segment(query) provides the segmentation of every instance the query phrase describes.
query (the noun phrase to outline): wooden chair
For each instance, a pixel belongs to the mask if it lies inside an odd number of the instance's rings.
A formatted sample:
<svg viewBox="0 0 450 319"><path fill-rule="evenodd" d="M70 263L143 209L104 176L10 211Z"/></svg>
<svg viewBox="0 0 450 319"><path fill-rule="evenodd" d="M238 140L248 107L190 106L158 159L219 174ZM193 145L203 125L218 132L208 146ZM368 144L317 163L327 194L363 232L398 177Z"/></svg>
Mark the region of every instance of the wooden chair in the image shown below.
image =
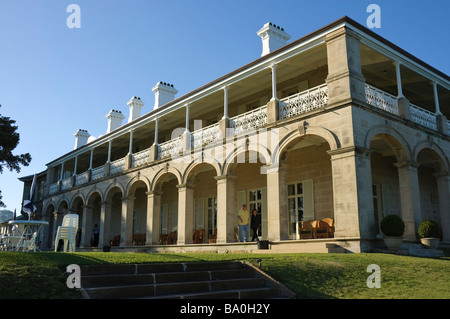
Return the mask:
<svg viewBox="0 0 450 319"><path fill-rule="evenodd" d="M167 234L160 234L160 240L159 240L161 245L165 245L167 244L168 236Z"/></svg>
<svg viewBox="0 0 450 319"><path fill-rule="evenodd" d="M176 244L177 238L177 231L174 231L170 233L167 239L167 244L170 245Z"/></svg>
<svg viewBox="0 0 450 319"><path fill-rule="evenodd" d="M299 227L299 231L300 239L308 238L312 239L315 238L315 233L317 220L310 220L308 221L302 221L301 223L301 227Z"/></svg>
<svg viewBox="0 0 450 319"><path fill-rule="evenodd" d="M120 235L115 235L117 236L114 236L113 240L110 241L110 245L113 246L119 246L120 244Z"/></svg>
<svg viewBox="0 0 450 319"><path fill-rule="evenodd" d="M330 238L334 237L334 219L330 218L323 218L325 219L318 220L316 232L316 238Z"/></svg>
<svg viewBox="0 0 450 319"><path fill-rule="evenodd" d="M203 243L204 233L205 230L203 229L197 229L199 230L195 230L194 233L193 240L194 244L199 244Z"/></svg>
<svg viewBox="0 0 450 319"><path fill-rule="evenodd" d="M209 243L216 243L217 239L217 229L215 229L213 234L210 234L209 237Z"/></svg>

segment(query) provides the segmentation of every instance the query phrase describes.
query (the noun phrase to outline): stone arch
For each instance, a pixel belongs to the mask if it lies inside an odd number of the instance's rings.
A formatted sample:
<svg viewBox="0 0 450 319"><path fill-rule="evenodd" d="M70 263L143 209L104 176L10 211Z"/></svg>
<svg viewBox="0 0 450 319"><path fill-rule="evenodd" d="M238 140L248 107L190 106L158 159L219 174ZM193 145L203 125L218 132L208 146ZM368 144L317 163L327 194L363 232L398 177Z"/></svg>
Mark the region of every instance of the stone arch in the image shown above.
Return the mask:
<svg viewBox="0 0 450 319"><path fill-rule="evenodd" d="M188 167L185 170L183 175L182 176L182 183L187 183L192 181L202 167L207 166L212 167L216 173L217 176L221 174L221 169L220 164L215 161L213 162L194 162L190 163Z"/></svg>
<svg viewBox="0 0 450 319"><path fill-rule="evenodd" d="M311 137L316 136L327 142L330 148L330 150L334 150L340 148L340 142L336 136L329 130L325 128L318 126L310 126L305 122L299 123L298 130L294 130L289 133L282 139L280 141L275 148L272 153L272 163L278 163L282 161L282 157L284 152L291 146L299 141L299 139L310 136Z"/></svg>
<svg viewBox="0 0 450 319"><path fill-rule="evenodd" d="M404 136L400 132L393 128L386 125L377 125L370 128L366 134L364 141L364 146L367 150L371 148L371 144L374 138L379 137L383 139L393 150L398 161L410 161L412 157L411 147Z"/></svg>
<svg viewBox="0 0 450 319"><path fill-rule="evenodd" d="M64 207L65 205L67 210L68 210L70 206L69 205L69 200L67 198L63 197L60 199L59 200L55 206L58 212L60 212L60 209L64 209L63 205Z"/></svg>
<svg viewBox="0 0 450 319"><path fill-rule="evenodd" d="M128 183L126 187L126 189L122 190L122 192L125 196L129 196L133 195L136 190L140 185L144 185L148 192L151 188L151 184L147 177L144 177L139 175L132 178Z"/></svg>
<svg viewBox="0 0 450 319"><path fill-rule="evenodd" d="M100 198L101 201L103 201L104 196L100 190L96 188L92 188L88 193L86 197L86 203L87 205L92 204L92 200L94 195L97 194Z"/></svg>
<svg viewBox="0 0 450 319"><path fill-rule="evenodd" d="M431 140L426 140L428 141L423 141L417 144L414 149L413 156L413 160L418 163L421 159L419 158L421 154L426 153L430 159L435 162L430 165L433 165L437 173L446 173L450 172L449 160L444 151L435 143Z"/></svg>
<svg viewBox="0 0 450 319"><path fill-rule="evenodd" d="M150 189L151 191L155 191L158 183L161 181L165 181L164 180L167 176L174 175L177 180L178 184L182 184L182 180L183 181L181 172L177 169L169 166L169 167L166 166L158 171L153 178L151 182Z"/></svg>
<svg viewBox="0 0 450 319"><path fill-rule="evenodd" d="M75 205L76 203L77 205L80 200L84 206L86 201L84 197L81 193L77 193L71 198L70 203L70 207L71 209L76 206Z"/></svg>
<svg viewBox="0 0 450 319"><path fill-rule="evenodd" d="M224 175L231 173L236 166L239 162L241 158L239 157L243 156L245 161L240 163L243 163L247 161L247 156L252 152L258 154L256 158L260 160L263 159L260 163L267 164L271 164L271 154L268 148L264 146L260 146L250 145L247 147L244 145L240 145L233 149L233 151L227 154L226 158L221 170L221 174ZM259 161L257 160L255 163Z"/></svg>
<svg viewBox="0 0 450 319"><path fill-rule="evenodd" d="M125 188L121 183L115 182L108 186L104 192L104 197L105 201L109 202L111 200L111 196L118 190L122 193L122 196L124 196L125 192ZM115 190L116 188L117 190Z"/></svg>

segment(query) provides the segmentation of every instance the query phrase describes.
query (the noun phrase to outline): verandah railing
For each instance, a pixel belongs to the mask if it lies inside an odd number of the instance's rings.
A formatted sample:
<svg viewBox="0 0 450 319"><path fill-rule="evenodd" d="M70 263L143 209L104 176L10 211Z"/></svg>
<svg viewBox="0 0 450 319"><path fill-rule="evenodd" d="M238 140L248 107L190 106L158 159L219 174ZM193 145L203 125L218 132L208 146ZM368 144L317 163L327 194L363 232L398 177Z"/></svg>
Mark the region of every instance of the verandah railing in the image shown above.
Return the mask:
<svg viewBox="0 0 450 319"><path fill-rule="evenodd" d="M280 100L279 107L279 120L320 109L326 105L328 101L328 89L326 84L320 85L285 98ZM230 128L234 128L234 134L238 135L246 133L264 126L267 124L267 106L265 105L234 117L230 119ZM365 97L368 104L377 108L399 116L398 102L398 98L369 84L365 84ZM220 135L218 123L191 132L191 148L201 148L216 141ZM436 114L418 106L410 103L411 120L416 123L437 131ZM159 145L157 159L165 159L170 157L174 154L178 154L182 150L181 137L177 137ZM145 165L150 162L150 149L146 149L132 155L132 159L131 167L135 167ZM115 174L125 171L125 159L123 158L111 163L110 175ZM104 166L92 169L91 180L97 180L106 176ZM81 173L76 176L75 185L87 183L88 179L86 173ZM61 191L71 187L70 179L64 179L61 184ZM58 192L58 183L50 185L49 193L52 194ZM450 133L450 119L447 124Z"/></svg>
<svg viewBox="0 0 450 319"><path fill-rule="evenodd" d="M279 118L280 120L319 109L326 105L328 100L328 89L326 84L323 84L307 90L285 98L280 100L279 107Z"/></svg>

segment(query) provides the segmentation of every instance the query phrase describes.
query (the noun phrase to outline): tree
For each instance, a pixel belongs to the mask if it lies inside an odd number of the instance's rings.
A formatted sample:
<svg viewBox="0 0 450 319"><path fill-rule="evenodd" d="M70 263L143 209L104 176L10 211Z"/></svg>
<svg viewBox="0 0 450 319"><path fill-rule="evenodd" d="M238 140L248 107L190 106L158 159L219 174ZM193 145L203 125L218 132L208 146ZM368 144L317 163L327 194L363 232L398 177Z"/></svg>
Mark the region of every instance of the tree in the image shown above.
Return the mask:
<svg viewBox="0 0 450 319"><path fill-rule="evenodd" d="M31 157L29 153L22 154L18 155L14 155L12 152L17 146L19 143L20 137L18 132L16 132L18 128L15 124L15 121L10 119L9 117L5 117L0 114L0 174L3 173L3 168L5 167L11 171L15 170L18 174L21 169L19 165L28 166L31 160ZM2 196L0 190L0 208L5 206L1 200Z"/></svg>

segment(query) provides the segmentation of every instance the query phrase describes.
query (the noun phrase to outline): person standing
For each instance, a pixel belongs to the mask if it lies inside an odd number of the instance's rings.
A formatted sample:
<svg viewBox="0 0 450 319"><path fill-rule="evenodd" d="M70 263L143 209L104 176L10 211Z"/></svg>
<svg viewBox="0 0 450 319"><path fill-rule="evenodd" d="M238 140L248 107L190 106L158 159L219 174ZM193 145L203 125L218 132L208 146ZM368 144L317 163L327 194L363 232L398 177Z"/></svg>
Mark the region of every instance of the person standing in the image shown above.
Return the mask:
<svg viewBox="0 0 450 319"><path fill-rule="evenodd" d="M259 214L257 209L256 208L252 210L251 219L251 223L250 223L252 231L253 231L252 239L251 241L259 241L257 233L260 226L260 214Z"/></svg>
<svg viewBox="0 0 450 319"><path fill-rule="evenodd" d="M241 208L238 213L238 217L239 235L239 240L240 242L249 241L249 227L250 215L246 204L243 204ZM243 235L244 232L244 237Z"/></svg>
<svg viewBox="0 0 450 319"><path fill-rule="evenodd" d="M98 225L96 223L93 230L94 242L94 247L97 247L99 243L99 237L100 229Z"/></svg>

